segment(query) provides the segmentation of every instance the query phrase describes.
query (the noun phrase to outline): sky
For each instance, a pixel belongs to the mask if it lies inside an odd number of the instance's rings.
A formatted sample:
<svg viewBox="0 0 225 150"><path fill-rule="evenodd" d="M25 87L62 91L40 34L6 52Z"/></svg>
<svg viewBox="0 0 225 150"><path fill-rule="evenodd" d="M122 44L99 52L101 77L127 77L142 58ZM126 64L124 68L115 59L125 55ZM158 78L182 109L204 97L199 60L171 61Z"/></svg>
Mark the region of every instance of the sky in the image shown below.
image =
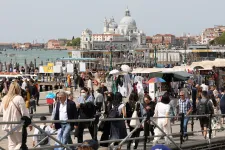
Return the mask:
<svg viewBox="0 0 225 150"><path fill-rule="evenodd" d="M182 33L189 33L192 35L198 35L206 28L214 27L214 25L225 25L225 16L224 18L225 10L224 8L225 4L225 0L145 0L0 0L0 42L31 42L35 41L40 42L46 42L50 39L64 38L71 39L72 36L79 37L82 31L87 28L91 29L93 33L103 33L103 23L105 17L109 18L113 16L118 24L124 15L124 11L128 7L131 12L131 16L135 19L138 29L142 30L149 36L159 33L163 34L168 33L178 36L182 35Z"/></svg>

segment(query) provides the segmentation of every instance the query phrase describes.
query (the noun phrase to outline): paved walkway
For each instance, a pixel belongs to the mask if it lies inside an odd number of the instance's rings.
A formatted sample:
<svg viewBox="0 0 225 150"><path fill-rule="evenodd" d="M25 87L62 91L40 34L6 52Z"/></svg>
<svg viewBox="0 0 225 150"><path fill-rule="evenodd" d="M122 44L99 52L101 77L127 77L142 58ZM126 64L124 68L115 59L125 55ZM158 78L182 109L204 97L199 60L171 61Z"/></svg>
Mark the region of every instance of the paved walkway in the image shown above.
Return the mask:
<svg viewBox="0 0 225 150"><path fill-rule="evenodd" d="M49 111L48 106L45 105L46 102L44 98L46 94L46 92L42 92L41 95L40 105L41 106L37 107L37 113L48 113ZM204 141L203 136L200 134L202 133L195 133L194 136L190 136L188 141L184 142L188 144L189 142L191 143L202 140ZM180 131L180 129L179 122L176 122L175 125L172 126L172 129L173 133L179 133ZM7 139L3 139L5 140L0 141L0 147L7 149L7 145L8 143ZM199 123L199 121L194 121L194 131L200 130ZM28 137L27 143L28 147L32 148L32 138L30 137ZM87 132L85 133L84 134L84 139L91 139L91 137L89 133ZM225 131L221 132L217 132L217 137L221 137L224 136ZM179 137L175 137L173 138L178 145L179 143ZM0 137L4 136L5 132L0 129ZM139 149L141 149L143 148L143 144L141 141L140 144ZM29 130L28 134L30 135L33 134L34 128L31 132ZM76 143L77 141L77 139L74 139L74 136L72 136L73 142ZM188 127L188 131L191 131L191 126L189 123ZM99 140L101 136L101 132L98 132L98 138ZM76 91L74 96L77 97L78 95L78 91L77 93ZM165 140L160 140L160 143L163 143L164 141ZM55 142L51 141L51 144L54 145L54 143ZM38 118L34 118L34 120L39 120ZM0 117L0 121L2 121L2 117ZM126 149L126 146L124 146L122 147ZM48 119L50 119L50 116L48 116ZM140 134L143 135L143 132Z"/></svg>

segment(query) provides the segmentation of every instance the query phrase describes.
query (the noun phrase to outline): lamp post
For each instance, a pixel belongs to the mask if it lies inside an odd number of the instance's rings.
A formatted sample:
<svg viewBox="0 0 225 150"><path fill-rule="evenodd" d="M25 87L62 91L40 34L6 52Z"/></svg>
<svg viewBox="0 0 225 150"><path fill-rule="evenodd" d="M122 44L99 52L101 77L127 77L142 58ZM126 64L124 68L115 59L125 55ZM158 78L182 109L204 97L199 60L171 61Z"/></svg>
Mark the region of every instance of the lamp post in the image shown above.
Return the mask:
<svg viewBox="0 0 225 150"><path fill-rule="evenodd" d="M111 71L113 67L112 66L112 56L113 58L112 53L112 48L113 50L112 43L112 37L110 40L110 71Z"/></svg>
<svg viewBox="0 0 225 150"><path fill-rule="evenodd" d="M187 61L187 54L186 49L187 51L186 41L184 44L185 53L185 57L184 62L186 65Z"/></svg>

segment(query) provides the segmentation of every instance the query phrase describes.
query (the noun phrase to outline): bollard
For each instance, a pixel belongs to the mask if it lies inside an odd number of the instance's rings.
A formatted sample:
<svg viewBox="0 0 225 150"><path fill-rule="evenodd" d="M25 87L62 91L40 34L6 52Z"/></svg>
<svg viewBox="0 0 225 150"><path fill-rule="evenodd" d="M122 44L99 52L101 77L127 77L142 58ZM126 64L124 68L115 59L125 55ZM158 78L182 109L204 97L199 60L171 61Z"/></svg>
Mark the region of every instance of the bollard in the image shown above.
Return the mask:
<svg viewBox="0 0 225 150"><path fill-rule="evenodd" d="M180 146L183 142L184 130L183 131L184 125L184 113L181 114L180 127Z"/></svg>
<svg viewBox="0 0 225 150"><path fill-rule="evenodd" d="M27 134L28 136L27 132L27 128L31 123L31 119L29 117L25 116L24 115L21 119L23 122L24 120L24 123L22 129L22 143L20 149L21 150L28 150L28 148L26 144L27 140Z"/></svg>

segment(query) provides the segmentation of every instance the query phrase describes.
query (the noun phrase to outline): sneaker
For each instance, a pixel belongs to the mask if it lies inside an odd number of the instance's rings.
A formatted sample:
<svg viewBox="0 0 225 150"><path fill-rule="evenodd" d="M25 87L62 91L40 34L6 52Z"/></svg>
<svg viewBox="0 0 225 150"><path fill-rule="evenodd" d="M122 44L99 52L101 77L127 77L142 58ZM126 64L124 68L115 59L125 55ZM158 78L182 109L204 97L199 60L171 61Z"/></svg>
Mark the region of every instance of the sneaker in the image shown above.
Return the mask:
<svg viewBox="0 0 225 150"><path fill-rule="evenodd" d="M183 137L183 140L186 141L188 140L188 136L187 135Z"/></svg>

